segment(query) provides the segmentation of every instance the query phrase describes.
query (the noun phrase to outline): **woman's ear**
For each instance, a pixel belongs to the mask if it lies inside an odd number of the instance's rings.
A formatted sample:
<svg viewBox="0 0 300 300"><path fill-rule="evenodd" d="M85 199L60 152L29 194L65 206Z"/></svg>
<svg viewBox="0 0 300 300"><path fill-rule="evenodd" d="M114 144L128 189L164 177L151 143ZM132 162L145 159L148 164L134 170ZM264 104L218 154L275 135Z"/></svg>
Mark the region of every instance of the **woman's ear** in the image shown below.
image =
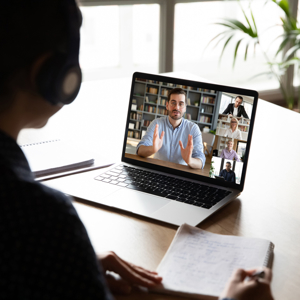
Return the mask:
<svg viewBox="0 0 300 300"><path fill-rule="evenodd" d="M53 55L49 52L48 52L39 56L33 63L30 68L30 73L29 78L30 76L30 82L32 89L38 92L37 79L39 72L44 63Z"/></svg>

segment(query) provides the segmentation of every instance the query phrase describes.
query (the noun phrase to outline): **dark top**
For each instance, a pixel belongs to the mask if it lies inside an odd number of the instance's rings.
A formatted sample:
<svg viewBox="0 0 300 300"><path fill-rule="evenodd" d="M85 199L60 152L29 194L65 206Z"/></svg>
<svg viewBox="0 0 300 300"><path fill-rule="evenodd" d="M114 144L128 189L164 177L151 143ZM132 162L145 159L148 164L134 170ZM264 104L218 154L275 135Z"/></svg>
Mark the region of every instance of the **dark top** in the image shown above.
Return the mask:
<svg viewBox="0 0 300 300"><path fill-rule="evenodd" d="M28 300L41 299L113 299L105 283L105 279L86 231L84 227L68 197L35 181L23 152L13 139L0 131L0 279L0 299L23 299Z"/></svg>
<svg viewBox="0 0 300 300"><path fill-rule="evenodd" d="M236 182L236 178L235 174L231 169L228 173L226 169L222 169L224 170L221 170L220 174L218 175L224 177L225 181L234 182L234 183Z"/></svg>
<svg viewBox="0 0 300 300"><path fill-rule="evenodd" d="M238 108L238 112L237 117L239 117L243 116L245 118L249 119L249 118L244 108L244 106L240 105ZM234 108L234 103L230 103L232 104L228 104L228 106L223 113L224 114L232 114L233 116Z"/></svg>

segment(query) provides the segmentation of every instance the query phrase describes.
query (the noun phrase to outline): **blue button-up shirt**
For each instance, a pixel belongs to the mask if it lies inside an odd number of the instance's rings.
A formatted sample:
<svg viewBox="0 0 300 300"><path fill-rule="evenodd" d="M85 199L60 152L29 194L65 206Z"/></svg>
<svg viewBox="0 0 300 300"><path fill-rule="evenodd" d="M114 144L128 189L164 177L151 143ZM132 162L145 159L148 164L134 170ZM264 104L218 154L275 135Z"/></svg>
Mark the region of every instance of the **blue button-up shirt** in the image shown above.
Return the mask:
<svg viewBox="0 0 300 300"><path fill-rule="evenodd" d="M167 117L158 118L152 121L148 128L146 133L142 139L137 146L137 153L139 148L141 145L148 146L152 146L153 142L153 136L156 124L160 125L159 126L158 131L160 136L163 130L165 132L163 140L163 144L159 151L155 153L154 158L166 161L168 161L184 165L187 165L183 159L181 155L181 151L179 141L182 141L184 149L186 147L188 140L188 136L190 133L193 137L193 145L192 158L199 158L202 162L203 168L205 164L205 156L203 152L202 136L199 127L194 123L182 118L182 121L180 125L174 129L169 120L169 116L165 116Z"/></svg>

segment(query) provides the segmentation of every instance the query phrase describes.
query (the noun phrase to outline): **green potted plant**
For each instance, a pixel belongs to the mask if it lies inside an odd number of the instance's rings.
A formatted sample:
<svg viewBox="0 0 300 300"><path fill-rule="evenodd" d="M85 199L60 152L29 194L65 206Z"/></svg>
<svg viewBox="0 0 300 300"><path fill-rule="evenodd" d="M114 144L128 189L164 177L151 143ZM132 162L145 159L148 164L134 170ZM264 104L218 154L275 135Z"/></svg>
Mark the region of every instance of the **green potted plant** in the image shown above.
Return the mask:
<svg viewBox="0 0 300 300"><path fill-rule="evenodd" d="M235 43L235 48L233 56L233 67L234 67L238 53L241 49L241 44L245 44L243 56L245 61L247 60L249 47L259 47L263 54L269 67L269 72L267 73L275 77L279 83L281 92L289 109L294 109L295 104L298 103L298 108L300 108L300 99L299 86L297 89L298 97L297 101L294 92L293 82L286 80L284 75L287 73L288 69L295 68L297 74L299 74L300 66L300 57L298 54L298 50L300 50L300 27L297 19L293 17L288 0L266 0L266 2L271 2L279 7L283 12L284 17L281 18L281 25L284 33L278 37L281 41L274 57L269 57L268 50L261 48L261 42L262 36L256 25L255 18L251 9L249 11L248 16L242 6L240 5L244 18L242 22L238 20L226 18L215 24L223 26L225 30L213 38L210 43L214 40L218 40L218 43L223 43L223 47L220 59L229 43L233 42L235 37L242 35L243 37L238 39ZM275 59L279 55L283 56L280 62L276 62Z"/></svg>
<svg viewBox="0 0 300 300"><path fill-rule="evenodd" d="M209 173L209 177L214 177L214 173L215 169L213 163L214 165L214 161L211 161L210 169Z"/></svg>

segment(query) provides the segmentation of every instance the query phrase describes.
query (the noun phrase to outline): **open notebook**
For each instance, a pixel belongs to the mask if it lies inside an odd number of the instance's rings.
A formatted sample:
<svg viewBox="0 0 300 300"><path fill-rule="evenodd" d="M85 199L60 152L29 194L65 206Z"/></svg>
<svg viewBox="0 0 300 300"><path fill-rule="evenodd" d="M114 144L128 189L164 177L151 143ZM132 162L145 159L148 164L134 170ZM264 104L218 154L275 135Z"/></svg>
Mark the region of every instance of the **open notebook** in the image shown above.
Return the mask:
<svg viewBox="0 0 300 300"><path fill-rule="evenodd" d="M157 271L163 278L163 283L158 287L151 290L155 292L179 295L191 298L212 299L218 299L233 271L238 268L249 269L261 266L270 266L272 261L274 245L270 241L256 238L249 238L214 234L186 224L182 224L179 228L167 252L158 267Z"/></svg>
<svg viewBox="0 0 300 300"><path fill-rule="evenodd" d="M37 177L69 171L91 166L94 164L94 159L93 155L81 149L78 149L78 146L73 142L69 141L53 140L47 141L23 145L20 146L24 153L29 163L31 169L35 176Z"/></svg>

